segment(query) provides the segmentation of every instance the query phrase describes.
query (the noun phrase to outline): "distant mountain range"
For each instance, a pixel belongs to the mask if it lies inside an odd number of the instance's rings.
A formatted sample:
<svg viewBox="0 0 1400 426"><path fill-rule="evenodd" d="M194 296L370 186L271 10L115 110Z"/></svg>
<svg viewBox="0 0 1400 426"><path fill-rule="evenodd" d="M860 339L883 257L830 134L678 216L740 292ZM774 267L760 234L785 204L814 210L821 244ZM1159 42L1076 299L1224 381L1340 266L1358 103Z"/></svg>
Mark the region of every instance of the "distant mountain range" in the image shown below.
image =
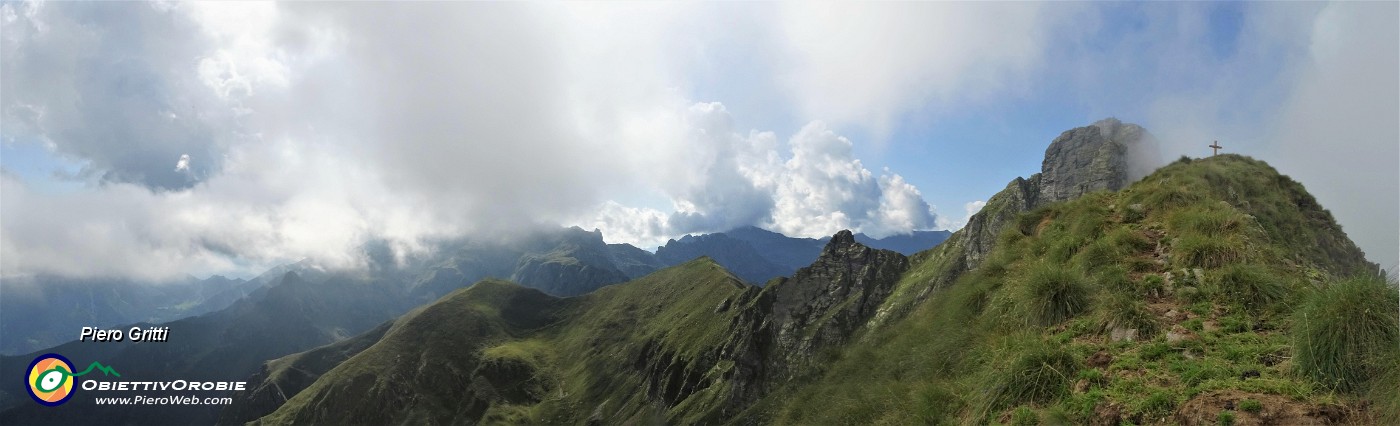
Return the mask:
<svg viewBox="0 0 1400 426"><path fill-rule="evenodd" d="M662 268L709 256L751 284L760 285L773 278L787 276L816 259L824 240L790 237L751 226L720 233L684 237L670 242L654 254L628 244L605 244L602 234L575 228L536 232L506 243L464 240L441 242L438 256L405 269L413 281L404 290L404 296L419 303L429 301L473 281L489 277L509 280L558 296L577 296L607 285L638 278ZM20 354L60 344L76 337L77 330L84 326L107 327L136 323L161 323L221 310L291 271L298 271L304 279L317 280L308 274L320 274L310 260L277 267L249 280L213 276L202 280L193 277L161 283L106 279L75 279L52 276L4 278L5 297L0 298L0 320L10 330L26 330L0 334L0 354ZM947 238L949 231L918 231L877 240L857 233L856 240L875 248L885 248L908 254L933 247ZM383 243L365 245L365 255L380 265L392 265L392 254Z"/></svg>
<svg viewBox="0 0 1400 426"><path fill-rule="evenodd" d="M216 275L202 280L191 277L166 282L152 283L118 279L70 278L46 275L3 278L4 297L0 297L0 322L6 326L6 333L0 333L0 354L22 353L56 345L76 338L79 328L86 326L109 326L139 322L158 323L206 313L225 308L267 282L271 278L259 277L251 280L231 279Z"/></svg>
<svg viewBox="0 0 1400 426"><path fill-rule="evenodd" d="M673 239L657 249L655 256L663 265L672 266L703 256L708 256L743 280L760 286L774 278L790 276L800 268L810 265L818 256L829 239L796 238L750 226L724 232L695 236L687 235L678 240ZM934 247L951 236L951 231L916 231L910 234L894 235L879 239L862 234L855 234L856 241L873 248L890 250L909 255Z"/></svg>
<svg viewBox="0 0 1400 426"><path fill-rule="evenodd" d="M460 239L437 242L430 257L398 260L384 242L372 242L361 247L368 267L352 271L326 270L309 261L277 267L254 279L192 278L164 285L41 277L33 282L8 282L3 300L5 353L22 355L0 357L0 410L16 408L0 418L25 422L40 419L56 419L62 423L159 423L173 414L195 423L212 422L217 413L208 407L133 407L115 412L92 406L93 400L76 400L58 415L29 407L19 378L25 364L39 353L56 352L80 359L99 359L148 379L231 379L252 375L264 361L356 336L413 308L484 279L508 280L557 297L577 296L705 256L722 259L721 265L752 273L746 281L755 282L792 274L801 259L815 260L821 249L819 240L788 237L751 227L732 232L743 240L723 234L688 236L657 255L627 244L606 244L601 233L573 228L534 231L509 240ZM170 327L171 343L72 343L83 326L123 329L153 323ZM25 283L29 294L9 291ZM726 244L704 244L700 241L722 241Z"/></svg>

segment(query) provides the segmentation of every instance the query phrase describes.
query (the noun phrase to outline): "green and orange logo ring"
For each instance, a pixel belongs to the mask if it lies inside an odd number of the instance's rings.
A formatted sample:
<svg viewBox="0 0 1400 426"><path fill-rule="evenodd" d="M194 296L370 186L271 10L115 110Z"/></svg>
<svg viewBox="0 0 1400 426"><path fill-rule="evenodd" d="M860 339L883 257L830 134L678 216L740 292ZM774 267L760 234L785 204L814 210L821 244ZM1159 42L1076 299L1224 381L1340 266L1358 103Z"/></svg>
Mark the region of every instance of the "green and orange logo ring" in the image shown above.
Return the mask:
<svg viewBox="0 0 1400 426"><path fill-rule="evenodd" d="M74 384L72 363L66 358L58 354L50 353L35 358L29 367L26 382L29 395L37 402L46 406L57 406L62 404L72 397Z"/></svg>

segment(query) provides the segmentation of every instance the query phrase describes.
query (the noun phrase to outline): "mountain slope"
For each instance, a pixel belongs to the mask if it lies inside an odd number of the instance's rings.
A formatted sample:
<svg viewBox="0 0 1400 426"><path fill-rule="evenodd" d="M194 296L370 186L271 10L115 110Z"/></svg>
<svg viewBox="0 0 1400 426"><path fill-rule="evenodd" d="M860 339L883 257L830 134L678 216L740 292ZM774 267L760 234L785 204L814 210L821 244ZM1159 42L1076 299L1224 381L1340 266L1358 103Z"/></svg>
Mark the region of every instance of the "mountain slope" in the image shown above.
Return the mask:
<svg viewBox="0 0 1400 426"><path fill-rule="evenodd" d="M1285 360L1297 354L1295 309L1344 277L1378 272L1301 186L1261 162L1232 154L1176 162L1117 193L1095 192L1069 202L1054 203L1014 216L978 266L914 307L906 317L866 330L859 341L881 343L878 350L862 345L847 346L822 378L771 396L747 419L789 424L906 422L1008 422L1015 418L1076 424L1156 423L1215 424L1218 416L1289 423L1370 422L1358 395L1341 397ZM961 267L938 256L957 257L937 249L916 257L909 276L939 277L944 269ZM903 281L897 293L918 294L937 280ZM1260 411L1224 410L1247 399L1261 404ZM1396 344L1393 332L1373 336ZM1392 289L1388 300L1378 306L1396 306ZM867 389L887 389L884 395L870 395ZM1373 360L1385 354L1352 354Z"/></svg>
<svg viewBox="0 0 1400 426"><path fill-rule="evenodd" d="M1115 121L1070 131L1053 143L1042 170L1055 170L1055 178L1016 179L980 213L982 226L956 232L946 243L911 257L863 246L847 231L833 237L813 264L762 288L747 287L706 258L548 306L555 321L537 329L488 334L490 344L468 332L445 341L379 342L369 349L427 365L461 365L449 383L420 375L388 375L407 394L454 392L453 384L476 386L456 394L469 403L416 410L390 407L373 419L394 422L849 424L1032 423L1146 424L1379 422L1400 419L1394 390L1385 381L1398 373L1400 326L1389 314L1397 304L1394 288L1373 279L1378 270L1300 185L1261 162L1233 155L1175 162L1134 183L1122 158L1132 152L1119 137L1144 134ZM261 421L276 424L297 420L351 421L326 407L373 398L349 371L360 371L363 353L343 362ZM475 329L502 319L469 314L453 324L424 326ZM1078 172L1062 163L1089 165Z"/></svg>
<svg viewBox="0 0 1400 426"><path fill-rule="evenodd" d="M582 361L612 364L606 371L627 370L633 361L654 352L647 348L671 348L692 355L724 334L723 321L708 320L719 301L742 294L744 286L708 259L700 259L621 286L612 286L581 298L557 299L506 282L485 281L454 293L397 321L379 342L332 369L260 423L384 423L500 420L514 417L512 406L535 404L558 394L618 391L621 397L637 390L638 382L625 386L603 386L572 375L588 373L598 366L577 364ZM669 383L656 393L679 392L678 383ZM715 324L721 327L681 327L690 322ZM648 347L625 346L618 342L651 342ZM361 397L372 397L384 404L363 404ZM596 356L621 350L626 356Z"/></svg>
<svg viewBox="0 0 1400 426"><path fill-rule="evenodd" d="M508 333L480 333L483 325L500 319L460 313L452 314L453 321L414 323L415 313L397 321L384 339L333 368L261 421L274 424L372 419L376 422L456 422L537 420L552 423L592 419L606 423L664 421L686 423L728 418L772 388L807 374L811 354L843 344L852 329L869 318L909 264L896 252L875 250L859 245L848 231L833 237L815 263L762 289L746 285L707 257L576 298L540 302L555 314L552 325L535 330L516 329ZM465 399L472 409L367 407L359 408L337 405L329 411L321 401L347 401L384 397L383 388L405 393L408 400L431 399L442 392ZM459 365L450 381L393 373L394 368L376 364L384 359L414 359L425 365ZM469 290L445 298L423 309L433 311L488 303ZM396 333L437 333L438 328L458 329L448 341L413 340L414 344L389 339ZM388 367L387 376L403 378L392 385L359 385L359 376ZM233 409L253 412L266 398L246 391ZM269 363L265 371L334 349L329 347ZM480 388L447 389L447 383L480 383ZM491 342L480 346L459 346L476 341Z"/></svg>

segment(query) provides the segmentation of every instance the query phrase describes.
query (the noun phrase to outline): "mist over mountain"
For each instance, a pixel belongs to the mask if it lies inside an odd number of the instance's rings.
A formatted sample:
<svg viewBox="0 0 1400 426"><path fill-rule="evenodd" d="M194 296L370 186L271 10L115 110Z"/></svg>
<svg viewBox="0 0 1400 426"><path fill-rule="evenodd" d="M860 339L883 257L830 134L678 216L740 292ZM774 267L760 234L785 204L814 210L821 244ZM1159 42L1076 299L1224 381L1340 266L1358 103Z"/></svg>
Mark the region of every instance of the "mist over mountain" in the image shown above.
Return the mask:
<svg viewBox="0 0 1400 426"><path fill-rule="evenodd" d="M46 275L0 278L0 287L5 294L0 300L0 323L4 323L8 332L0 334L0 354L18 354L56 345L73 339L82 327L109 327L139 322L160 323L223 309L265 283L267 278L260 277L252 280L231 279L216 275L202 280L191 278L169 282L135 282L125 279L72 278Z"/></svg>
<svg viewBox="0 0 1400 426"><path fill-rule="evenodd" d="M33 332L5 333L7 338L26 339L0 361L0 376L9 377L37 353L58 352L86 359L102 359L149 379L251 375L264 360L347 339L423 304L484 279L506 279L557 297L576 296L709 255L740 271L765 256L791 260L819 254L796 249L818 242L814 239L796 239L753 228L736 232L743 240L716 233L687 238L674 250L651 253L626 244L605 244L602 233L573 228L538 229L509 238L492 237L438 241L425 253L405 256L383 241L362 246L363 268L329 269L312 260L276 267L251 280L228 280L221 277L160 285L133 283L115 287L109 282L75 282L52 279L43 283L47 298L25 298L6 292L5 327L34 324ZM139 324L168 326L179 344L148 343L102 344L72 342L75 331L86 325L124 329ZM169 407L137 408L113 415L87 401L79 402L60 419L65 422L151 423L171 414ZM25 422L48 418L43 410L25 406L22 387L0 388L0 409L7 409L5 418ZM206 407L184 407L179 415L196 422L212 421L219 413ZM756 285L775 277L791 275L797 268L771 265ZM72 315L109 312L103 322ZM766 248L762 255L750 245L751 240ZM73 303L99 303L108 310Z"/></svg>
<svg viewBox="0 0 1400 426"><path fill-rule="evenodd" d="M828 239L788 237L778 233L751 226L718 233L695 236L687 235L678 240L671 240L656 250L656 257L665 265L676 265L700 256L708 256L747 282L757 285L762 285L774 278L790 276L800 268L811 264L817 257ZM854 236L855 240L870 247L891 250L908 255L931 248L946 240L951 231L915 231L909 234L898 234L876 239L861 233Z"/></svg>

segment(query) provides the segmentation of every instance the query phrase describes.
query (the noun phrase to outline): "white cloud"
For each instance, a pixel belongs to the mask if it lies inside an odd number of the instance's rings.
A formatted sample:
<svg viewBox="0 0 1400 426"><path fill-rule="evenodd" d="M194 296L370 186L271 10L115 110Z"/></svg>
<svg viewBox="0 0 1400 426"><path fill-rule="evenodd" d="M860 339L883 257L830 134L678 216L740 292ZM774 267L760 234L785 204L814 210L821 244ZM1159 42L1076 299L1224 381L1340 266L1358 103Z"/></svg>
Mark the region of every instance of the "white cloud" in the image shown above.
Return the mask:
<svg viewBox="0 0 1400 426"><path fill-rule="evenodd" d="M831 121L838 126L856 124L873 127L878 135L888 132L903 113L930 105L940 107L987 100L992 95L1019 92L1042 61L1058 18L1078 6L1017 3L966 3L952 2L894 3L796 2L784 4L779 14L782 44L780 73L794 101L806 117Z"/></svg>
<svg viewBox="0 0 1400 426"><path fill-rule="evenodd" d="M1322 205L1332 212L1352 240L1363 249L1371 260L1388 269L1400 264L1400 194L1395 190L1400 178L1400 128L1396 125L1400 112L1400 25L1395 18L1400 5L1392 3L1330 3L1323 8L1312 22L1307 54L1272 133L1274 143L1266 154L1276 167L1303 183Z"/></svg>
<svg viewBox="0 0 1400 426"><path fill-rule="evenodd" d="M662 184L660 189L671 198L675 210L668 214L654 208L630 208L608 201L595 216L575 221L586 227L600 228L610 241L630 242L650 248L672 237L687 233L717 232L751 224L793 236L814 237L828 236L845 228L879 237L934 227L937 217L918 189L887 169L878 177L853 156L853 143L818 121L808 123L782 147L772 132L749 131L746 135L735 129L729 112L720 103L700 103L690 106L681 122L683 146L690 147L683 160L668 163L677 185Z"/></svg>
<svg viewBox="0 0 1400 426"><path fill-rule="evenodd" d="M687 20L692 14L723 20L715 11L645 5L606 7L570 5L567 10L503 4L183 4L59 6L32 17L64 31L5 30L5 124L47 142L57 155L87 161L95 175L86 188L59 194L35 190L7 176L3 220L3 273L49 272L76 275L170 276L186 273L247 273L274 263L314 257L331 264L355 265L354 248L371 237L409 248L429 237L509 231L587 216L614 241L654 242L686 232L712 231L753 224L817 236L848 227L879 233L931 224L931 213L914 188L897 175L875 176L852 157L850 142L816 122L783 145L773 132L738 132L723 104L687 102L685 70L702 59L705 37L688 33L710 24ZM606 201L635 193L656 193L673 203L669 210ZM101 55L108 43L137 50L119 52L121 67L106 69L118 58ZM149 81L161 88L124 92L124 81ZM97 69L108 73L103 80L83 77ZM39 62L39 51L57 56ZM167 159L179 158L173 173Z"/></svg>
<svg viewBox="0 0 1400 426"><path fill-rule="evenodd" d="M964 227L969 222L971 217L982 209L986 205L986 201L976 200L964 204L965 216L956 219L943 215L939 216L937 222L939 229L943 229L956 231Z"/></svg>
<svg viewBox="0 0 1400 426"><path fill-rule="evenodd" d="M174 170L178 172L182 171L187 172L189 171L190 156L187 154L182 154L177 162Z"/></svg>

